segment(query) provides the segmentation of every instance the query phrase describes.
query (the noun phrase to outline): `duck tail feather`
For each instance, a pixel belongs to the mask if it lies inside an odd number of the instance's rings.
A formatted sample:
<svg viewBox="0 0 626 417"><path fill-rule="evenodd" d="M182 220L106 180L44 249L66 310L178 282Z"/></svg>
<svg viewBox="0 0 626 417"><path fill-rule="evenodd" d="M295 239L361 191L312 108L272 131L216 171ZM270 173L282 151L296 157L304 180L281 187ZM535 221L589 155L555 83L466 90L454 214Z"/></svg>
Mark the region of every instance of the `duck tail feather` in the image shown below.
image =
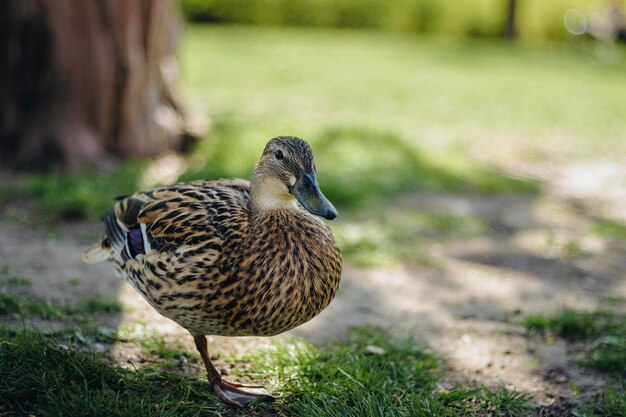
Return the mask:
<svg viewBox="0 0 626 417"><path fill-rule="evenodd" d="M105 224L105 234L113 251L121 255L126 245L127 236L127 230L124 229L121 223L117 218L114 209L108 209L101 218Z"/></svg>
<svg viewBox="0 0 626 417"><path fill-rule="evenodd" d="M111 248L108 241L107 237L104 237L100 243L94 245L89 249L83 253L82 258L84 262L89 263L96 263L101 262L106 260L110 257L111 253Z"/></svg>

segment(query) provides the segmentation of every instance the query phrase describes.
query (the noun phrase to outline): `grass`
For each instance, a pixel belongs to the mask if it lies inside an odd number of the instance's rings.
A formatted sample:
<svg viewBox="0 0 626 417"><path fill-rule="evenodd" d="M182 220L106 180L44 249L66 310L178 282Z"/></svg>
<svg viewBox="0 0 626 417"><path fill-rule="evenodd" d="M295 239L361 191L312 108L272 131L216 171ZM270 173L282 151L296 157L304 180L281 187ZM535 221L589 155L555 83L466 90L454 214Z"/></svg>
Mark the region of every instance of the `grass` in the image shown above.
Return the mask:
<svg viewBox="0 0 626 417"><path fill-rule="evenodd" d="M25 297L12 294L2 293L0 295L0 314L5 315L16 315L24 317L36 317L46 319L59 319L68 317L69 312L66 308L53 305L43 301L34 297Z"/></svg>
<svg viewBox="0 0 626 417"><path fill-rule="evenodd" d="M471 164L457 153L443 155L429 154L407 140L392 133L378 132L374 130L333 128L308 139L315 151L320 183L325 194L340 207L361 207L394 194L419 190L434 191L451 191L481 193L537 193L539 188L537 184ZM214 140L201 146L198 152L198 169L191 169L183 177L183 181L198 178L240 177L248 178L252 167L270 135L255 135L243 126L227 121L215 125ZM256 150L246 153L241 150L247 148Z"/></svg>
<svg viewBox="0 0 626 417"><path fill-rule="evenodd" d="M0 281L0 315L10 315L27 318L33 318L63 320L72 319L85 320L89 315L103 313L119 313L123 311L123 305L115 299L109 297L99 296L88 297L73 305L65 303L61 304L55 304L17 289L16 285L23 287L30 285L30 281L20 278L17 285L14 283L15 277Z"/></svg>
<svg viewBox="0 0 626 417"><path fill-rule="evenodd" d="M548 330L553 331L560 336L570 340L575 340L596 338L608 334L619 334L626 333L626 324L625 317L621 314L610 311L587 311L565 310L562 312L552 316L542 314L530 315L525 320L526 329L543 332Z"/></svg>
<svg viewBox="0 0 626 417"><path fill-rule="evenodd" d="M566 310L558 314L551 316L540 314L531 315L525 319L524 324L527 329L532 331L545 332L549 331L569 340L590 342L585 349L584 358L579 361L581 365L612 373L626 375L626 315L610 311L586 311Z"/></svg>
<svg viewBox="0 0 626 417"><path fill-rule="evenodd" d="M12 200L14 191L10 185L6 184L0 184L0 204L8 203Z"/></svg>
<svg viewBox="0 0 626 417"><path fill-rule="evenodd" d="M76 310L80 312L89 314L100 313L119 313L123 311L123 305L117 300L115 298L102 296L94 296L85 299L78 304Z"/></svg>
<svg viewBox="0 0 626 417"><path fill-rule="evenodd" d="M171 362L177 360L183 357L191 357L190 353L186 351L183 345L179 343L169 343L161 336L156 335L152 337L140 340L139 344L145 354Z"/></svg>
<svg viewBox="0 0 626 417"><path fill-rule="evenodd" d="M247 364L245 373L251 377L270 379L273 393L282 393L275 403L257 405L241 414L255 416L457 416L516 415L530 410L528 395L502 389L492 390L474 383L457 384L447 389L438 388L437 383L441 377L440 364L436 357L416 346L408 340L396 340L379 331L364 329L356 332L347 340L325 348L318 348L304 342L279 343L270 349L261 350L241 358L230 358L240 364ZM174 415L191 416L227 412L228 408L217 401L202 378L170 372L154 372L154 368L129 371L109 362L101 355L77 350L73 345L62 347L52 337L28 330L12 330L0 329L0 398L3 412L32 413L39 415L114 416ZM158 349L147 352L161 357L164 348L158 343Z"/></svg>
<svg viewBox="0 0 626 417"><path fill-rule="evenodd" d="M365 329L353 333L347 341L338 342L326 349L320 349L303 342L296 344L278 344L271 350L252 357L259 367L258 375L276 379L281 391L285 393L284 407L287 415L308 416L431 416L486 415L490 413L514 413L529 410L527 395L501 389L493 391L477 384L457 385L448 390L437 389L437 382L440 378L440 364L436 357L423 351L409 340L395 340L380 331Z"/></svg>
<svg viewBox="0 0 626 417"><path fill-rule="evenodd" d="M42 416L69 415L76 416L191 416L211 413L223 409L208 392L206 385L195 378L169 373L150 376L140 371L130 371L108 364L101 356L91 353L79 353L74 348L64 349L38 333L26 330L14 331L5 329L0 332L0 367L2 375L0 382L1 411L22 414L35 413Z"/></svg>
<svg viewBox="0 0 626 417"><path fill-rule="evenodd" d="M487 231L487 224L482 218L463 213L427 210L416 210L412 208L396 207L392 204L378 206L370 205L367 210L357 209L342 215L330 225L342 251L344 258L357 266L389 266L399 263L427 266L437 266L437 261L427 253L433 237L441 241L456 238L471 238Z"/></svg>
<svg viewBox="0 0 626 417"><path fill-rule="evenodd" d="M626 417L626 386L621 385L616 388L609 388L595 398L592 404L582 407L578 412L578 416L583 417L598 417L602 416L615 417Z"/></svg>
<svg viewBox="0 0 626 417"><path fill-rule="evenodd" d="M0 280L0 285L3 285L15 287L28 287L32 286L32 282L29 280L23 277L17 276L11 276L7 278ZM4 274L0 273L0 276Z"/></svg>
<svg viewBox="0 0 626 417"><path fill-rule="evenodd" d="M53 173L31 175L19 191L18 196L35 199L38 203L38 213L49 219L78 219L85 218L98 219L104 211L113 204L113 200L116 196L128 194L136 191L139 177L147 164L142 162L129 162L119 166L119 168L108 173L95 175L83 173L69 174Z"/></svg>
<svg viewBox="0 0 626 417"><path fill-rule="evenodd" d="M546 159L557 156L563 159L615 154L626 149L621 132L625 130L626 111L621 104L626 88L625 62L609 65L599 63L591 51L553 46L532 48L497 42L473 41L454 41L376 32L272 28L187 26L180 53L183 80L189 100L204 103L215 124L217 137L223 135L219 126L236 126L246 143L254 145L278 134L295 134L312 140L329 141L350 136L343 132L354 132L366 142L371 134L384 147L387 135L417 147L425 154L476 156L501 164L511 161ZM483 166L470 157L472 163Z"/></svg>
<svg viewBox="0 0 626 417"><path fill-rule="evenodd" d="M626 240L626 224L610 219L599 219L592 227L592 232L597 235L604 237L623 241Z"/></svg>

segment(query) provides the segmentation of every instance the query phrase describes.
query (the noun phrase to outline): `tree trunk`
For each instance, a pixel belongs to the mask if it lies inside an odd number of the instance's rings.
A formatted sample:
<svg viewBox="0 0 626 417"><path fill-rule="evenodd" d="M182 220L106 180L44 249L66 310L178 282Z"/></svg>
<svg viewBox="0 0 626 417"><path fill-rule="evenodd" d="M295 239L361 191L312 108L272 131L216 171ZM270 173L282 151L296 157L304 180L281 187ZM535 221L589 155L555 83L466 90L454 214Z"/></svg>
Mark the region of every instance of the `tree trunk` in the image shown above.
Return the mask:
<svg viewBox="0 0 626 417"><path fill-rule="evenodd" d="M68 169L95 168L107 166L115 156L143 157L157 154L180 145L184 117L174 95L176 79L176 62L173 55L180 25L177 3L172 0L5 0L0 2L0 162L3 166L21 169L44 169L56 166Z"/></svg>
<svg viewBox="0 0 626 417"><path fill-rule="evenodd" d="M517 37L517 23L516 25L517 0L508 0L507 7L506 24L505 22L504 36L510 39L513 39Z"/></svg>

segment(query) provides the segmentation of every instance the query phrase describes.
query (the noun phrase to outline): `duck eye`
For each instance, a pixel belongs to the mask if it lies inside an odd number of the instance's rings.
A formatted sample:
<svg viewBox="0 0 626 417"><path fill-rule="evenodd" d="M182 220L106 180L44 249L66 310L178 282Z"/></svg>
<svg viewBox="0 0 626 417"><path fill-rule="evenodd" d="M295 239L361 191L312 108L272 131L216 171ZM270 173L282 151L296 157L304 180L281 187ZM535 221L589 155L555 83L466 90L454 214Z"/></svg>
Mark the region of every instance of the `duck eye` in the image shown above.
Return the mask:
<svg viewBox="0 0 626 417"><path fill-rule="evenodd" d="M275 154L276 159L281 160L284 158L283 152L281 150L277 150Z"/></svg>

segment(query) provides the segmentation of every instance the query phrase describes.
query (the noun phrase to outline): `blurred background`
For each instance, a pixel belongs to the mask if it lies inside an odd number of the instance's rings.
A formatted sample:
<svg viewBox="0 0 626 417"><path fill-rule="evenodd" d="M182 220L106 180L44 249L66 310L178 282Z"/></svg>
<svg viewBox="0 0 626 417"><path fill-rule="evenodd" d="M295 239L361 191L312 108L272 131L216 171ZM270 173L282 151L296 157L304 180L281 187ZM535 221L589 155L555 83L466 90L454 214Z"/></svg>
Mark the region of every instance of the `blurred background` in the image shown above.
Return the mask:
<svg viewBox="0 0 626 417"><path fill-rule="evenodd" d="M25 322L39 328L62 327L76 318L64 310L55 317L54 308L70 305L105 328L118 329L138 321L164 344L180 331L158 318L127 309L145 303L114 278L108 267L82 266L79 254L100 236L99 217L116 196L151 186L201 178L248 177L266 142L276 135L294 135L307 139L315 151L321 189L338 208L341 216L330 224L343 252L346 268L339 298L319 318L291 333L322 346L346 338L353 327L383 328L398 337L408 337L444 358L455 379L463 377L533 395L532 406L548 415L608 415L624 409L623 387L615 382L626 373L624 302L626 295L626 5L618 0L470 0L461 3L449 0L279 0L85 1L11 0L0 4L0 263L0 314L6 326ZM122 352L130 360L153 360L145 353ZM109 341L103 349L112 353L121 341ZM618 402L602 402L616 391Z"/></svg>
<svg viewBox="0 0 626 417"><path fill-rule="evenodd" d="M85 170L110 175L110 181L123 180L133 168L142 186L194 177L247 176L264 142L279 134L299 135L311 140L319 155L321 174L331 196L341 204L353 205L364 198L414 190L467 190L493 192L536 189L532 183L533 163L569 161L613 155L624 149L623 127L624 12L619 1L588 1L478 0L462 6L446 1L301 1L230 1L186 0L181 2L121 4L93 1L86 4L49 7L47 1L6 2L3 12L0 125L0 159L6 168L24 172L56 172L64 187L64 196L54 196L53 184L28 184L29 190L51 194L43 203L81 216L97 214L105 207L111 195L100 188L92 194L71 181L71 174ZM164 156L171 155L150 169L140 158ZM138 186L132 181L114 186L126 192Z"/></svg>

